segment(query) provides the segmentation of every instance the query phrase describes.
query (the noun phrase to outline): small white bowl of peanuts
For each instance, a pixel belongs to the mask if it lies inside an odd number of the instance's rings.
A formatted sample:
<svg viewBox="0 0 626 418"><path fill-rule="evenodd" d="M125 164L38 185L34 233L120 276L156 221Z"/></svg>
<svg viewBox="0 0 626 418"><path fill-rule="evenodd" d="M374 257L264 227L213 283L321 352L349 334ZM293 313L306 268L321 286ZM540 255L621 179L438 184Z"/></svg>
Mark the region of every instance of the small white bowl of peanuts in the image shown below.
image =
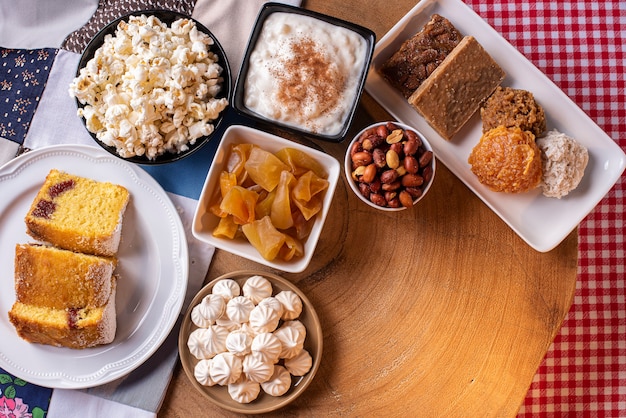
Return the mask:
<svg viewBox="0 0 626 418"><path fill-rule="evenodd" d="M376 123L366 127L356 135L347 148L344 165L345 174L349 185L359 199L374 208L386 211L398 211L411 208L424 198L433 183L436 166L436 160L430 143L418 130L401 123L388 121Z"/></svg>

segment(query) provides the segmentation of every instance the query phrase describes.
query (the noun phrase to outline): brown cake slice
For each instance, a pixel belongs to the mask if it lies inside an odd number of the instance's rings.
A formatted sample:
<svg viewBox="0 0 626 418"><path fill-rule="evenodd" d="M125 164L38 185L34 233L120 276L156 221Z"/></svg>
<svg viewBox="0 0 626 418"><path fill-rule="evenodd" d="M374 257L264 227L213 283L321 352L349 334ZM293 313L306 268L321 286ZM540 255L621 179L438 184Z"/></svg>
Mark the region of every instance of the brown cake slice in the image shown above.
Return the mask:
<svg viewBox="0 0 626 418"><path fill-rule="evenodd" d="M116 263L114 259L78 253L49 246L28 244L17 244L15 259L15 280L16 300L9 312L9 318L19 336L29 342L74 348L85 348L112 342L116 332L116 320L115 301L117 278L113 273Z"/></svg>
<svg viewBox="0 0 626 418"><path fill-rule="evenodd" d="M462 36L449 20L437 14L433 14L427 24L416 34L404 42L401 46L380 68L380 73L388 82L402 93L405 98L409 97L420 85L444 60L452 51L461 40Z"/></svg>
<svg viewBox="0 0 626 418"><path fill-rule="evenodd" d="M444 139L450 140L463 126L504 79L505 73L474 37L466 36L434 71L407 100Z"/></svg>
<svg viewBox="0 0 626 418"><path fill-rule="evenodd" d="M100 307L83 307L59 309L36 305L31 305L16 301L9 312L9 319L16 329L19 336L29 342L79 349L87 348L110 343L114 340L116 332L116 313L115 302L117 282L117 277L113 276L111 290L105 304Z"/></svg>
<svg viewBox="0 0 626 418"><path fill-rule="evenodd" d="M100 307L107 303L111 290L113 273L116 266L116 259L83 254L44 245L28 244L17 244L15 250L15 287L17 300L26 304L43 306L56 309L63 309L69 307Z"/></svg>

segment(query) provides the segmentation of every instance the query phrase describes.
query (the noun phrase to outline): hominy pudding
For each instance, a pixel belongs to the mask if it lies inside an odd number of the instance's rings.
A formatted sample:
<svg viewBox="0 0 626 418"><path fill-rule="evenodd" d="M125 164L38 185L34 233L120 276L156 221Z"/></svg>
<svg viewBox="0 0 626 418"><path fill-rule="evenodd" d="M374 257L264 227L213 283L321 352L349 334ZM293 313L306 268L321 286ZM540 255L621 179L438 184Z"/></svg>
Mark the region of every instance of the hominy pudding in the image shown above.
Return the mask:
<svg viewBox="0 0 626 418"><path fill-rule="evenodd" d="M363 70L366 66L368 58L368 44L364 37L352 30L306 15L284 12L273 12L265 19L257 41L249 57L249 66L245 79L245 90L244 105L250 110L264 117L294 128L322 135L336 135L340 133L349 117L360 88Z"/></svg>

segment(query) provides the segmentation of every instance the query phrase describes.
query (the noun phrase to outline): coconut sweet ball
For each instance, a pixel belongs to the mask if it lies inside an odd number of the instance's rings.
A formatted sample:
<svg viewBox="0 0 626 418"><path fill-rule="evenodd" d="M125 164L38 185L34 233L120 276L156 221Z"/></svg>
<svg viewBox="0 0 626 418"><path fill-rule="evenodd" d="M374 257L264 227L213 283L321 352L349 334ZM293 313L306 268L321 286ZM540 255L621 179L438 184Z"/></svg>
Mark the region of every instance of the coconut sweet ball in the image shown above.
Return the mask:
<svg viewBox="0 0 626 418"><path fill-rule="evenodd" d="M537 139L537 144L542 153L543 176L541 186L544 196L551 197L562 198L578 187L584 175L584 172L589 160L588 150L574 139L556 130L551 130L543 137Z"/></svg>
<svg viewBox="0 0 626 418"><path fill-rule="evenodd" d="M500 126L484 133L479 142L473 149L468 159L472 171L478 178L481 183L498 192L517 193L527 192L538 186L542 177L542 162L539 148L536 144L534 135L528 131L524 131L519 128L509 128Z"/></svg>

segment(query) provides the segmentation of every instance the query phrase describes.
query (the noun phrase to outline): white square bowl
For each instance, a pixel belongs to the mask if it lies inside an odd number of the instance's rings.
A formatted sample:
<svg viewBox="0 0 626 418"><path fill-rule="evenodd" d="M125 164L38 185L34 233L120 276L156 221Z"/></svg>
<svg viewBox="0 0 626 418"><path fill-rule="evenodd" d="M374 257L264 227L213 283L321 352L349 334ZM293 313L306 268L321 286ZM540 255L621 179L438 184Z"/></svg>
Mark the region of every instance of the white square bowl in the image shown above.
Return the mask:
<svg viewBox="0 0 626 418"><path fill-rule="evenodd" d="M207 175L193 219L192 230L194 237L215 247L270 267L287 272L296 273L301 272L306 269L311 260L323 228L333 197L340 174L341 168L339 161L327 154L278 136L245 126L233 125L225 131ZM274 153L284 148L289 147L305 152L320 163L327 169L329 186L325 192L322 209L316 216L314 224L308 237L304 243L304 256L285 261L276 259L272 261L267 260L244 238L227 239L213 236L213 232L219 221L219 217L210 212L209 208L219 186L219 177L228 159L232 145L241 143L254 144L267 151Z"/></svg>

